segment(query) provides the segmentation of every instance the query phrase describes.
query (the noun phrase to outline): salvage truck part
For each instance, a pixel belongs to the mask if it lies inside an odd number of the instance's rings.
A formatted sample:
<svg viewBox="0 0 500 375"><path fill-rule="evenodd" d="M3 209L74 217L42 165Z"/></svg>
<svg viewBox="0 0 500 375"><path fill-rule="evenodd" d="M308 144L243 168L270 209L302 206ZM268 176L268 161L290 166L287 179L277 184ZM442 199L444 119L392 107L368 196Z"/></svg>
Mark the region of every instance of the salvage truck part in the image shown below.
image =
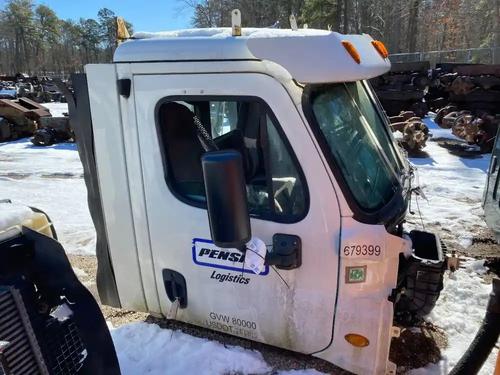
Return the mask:
<svg viewBox="0 0 500 375"><path fill-rule="evenodd" d="M112 64L87 64L85 74L73 75L74 98L65 91L89 193L89 206L97 230L98 288L102 303L132 310L143 311L325 359L349 371L362 374L395 374L396 366L388 360L391 338L399 331L393 326L394 306L409 306L409 314L416 318L431 310L442 286L444 254L434 233L410 234L402 228L413 183L411 169L398 148L378 100L366 81L390 70L385 47L367 35L346 35L319 30L242 29L236 26L232 29L207 29L154 34L140 33L119 45ZM425 304L411 303L411 295L425 300ZM410 293L398 304L405 289Z"/></svg>
<svg viewBox="0 0 500 375"><path fill-rule="evenodd" d="M46 375L87 374L119 374L120 370L112 341L100 309L90 293L78 280L74 273L49 219L44 213L38 210L18 206L3 200L0 205L2 227L0 227L0 374L5 375L38 374Z"/></svg>
<svg viewBox="0 0 500 375"><path fill-rule="evenodd" d="M429 129L413 111L403 111L397 116L393 116L389 117L391 131L395 132L398 131L402 133L403 137L397 141L409 152L413 153L419 151L425 147L427 139L429 138Z"/></svg>

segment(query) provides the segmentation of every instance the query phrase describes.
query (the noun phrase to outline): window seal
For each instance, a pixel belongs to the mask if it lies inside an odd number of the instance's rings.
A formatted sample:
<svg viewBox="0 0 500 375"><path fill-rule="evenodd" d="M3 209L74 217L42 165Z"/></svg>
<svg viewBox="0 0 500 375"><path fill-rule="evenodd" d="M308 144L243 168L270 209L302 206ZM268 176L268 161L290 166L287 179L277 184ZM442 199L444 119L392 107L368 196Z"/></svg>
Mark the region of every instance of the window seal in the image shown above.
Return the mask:
<svg viewBox="0 0 500 375"><path fill-rule="evenodd" d="M167 185L171 193L180 201L190 206L206 210L207 206L206 201L201 202L189 198L179 193L174 180L170 178L169 173L170 168L164 144L163 144L160 126L160 108L164 103L181 101L185 102L208 101L251 101L259 103L270 118L285 148L289 154L293 164L302 183L304 198L304 211L299 215L276 215L273 210L268 214L250 214L251 218L279 223L290 224L297 223L303 220L309 214L310 206L310 195L307 180L302 167L276 116L269 105L260 97L248 95L172 95L161 98L156 104L154 111L155 126L159 145L163 168L164 178Z"/></svg>

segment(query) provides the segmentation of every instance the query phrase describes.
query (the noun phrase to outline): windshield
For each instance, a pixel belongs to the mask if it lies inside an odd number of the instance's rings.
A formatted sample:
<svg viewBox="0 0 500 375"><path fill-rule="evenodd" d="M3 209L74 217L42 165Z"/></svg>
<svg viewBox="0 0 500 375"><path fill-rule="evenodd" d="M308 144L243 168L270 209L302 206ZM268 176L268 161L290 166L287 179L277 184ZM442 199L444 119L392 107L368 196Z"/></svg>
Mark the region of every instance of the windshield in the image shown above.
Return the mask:
<svg viewBox="0 0 500 375"><path fill-rule="evenodd" d="M387 204L393 197L399 186L399 176L402 166L393 141L385 124L378 113L375 105L368 96L365 86L360 82L353 82L323 86L312 94L312 109L324 139L328 145L332 156L359 206L364 210L371 212L378 210Z"/></svg>

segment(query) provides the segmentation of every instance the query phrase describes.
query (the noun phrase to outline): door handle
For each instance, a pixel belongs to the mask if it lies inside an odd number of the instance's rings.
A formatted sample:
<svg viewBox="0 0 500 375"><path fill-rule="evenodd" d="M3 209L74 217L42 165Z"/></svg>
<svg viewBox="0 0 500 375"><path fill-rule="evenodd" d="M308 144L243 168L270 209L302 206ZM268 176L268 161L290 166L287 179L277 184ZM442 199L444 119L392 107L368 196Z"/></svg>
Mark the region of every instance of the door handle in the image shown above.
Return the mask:
<svg viewBox="0 0 500 375"><path fill-rule="evenodd" d="M272 250L266 254L265 263L267 265L273 265L280 269L289 270L297 268L301 266L301 240L299 236L278 233L273 235L273 243Z"/></svg>
<svg viewBox="0 0 500 375"><path fill-rule="evenodd" d="M176 271L169 269L163 269L162 272L163 279L166 293L169 300L174 303L178 299L180 309L181 308L185 308L187 305L187 291L186 282L184 276L180 273Z"/></svg>

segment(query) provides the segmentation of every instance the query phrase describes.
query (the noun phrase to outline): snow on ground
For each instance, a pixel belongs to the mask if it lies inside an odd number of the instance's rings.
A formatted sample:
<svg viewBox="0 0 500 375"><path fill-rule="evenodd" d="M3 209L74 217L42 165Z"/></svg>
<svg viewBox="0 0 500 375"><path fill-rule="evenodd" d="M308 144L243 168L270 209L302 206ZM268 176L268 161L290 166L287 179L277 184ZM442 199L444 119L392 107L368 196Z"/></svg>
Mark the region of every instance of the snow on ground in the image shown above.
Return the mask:
<svg viewBox="0 0 500 375"><path fill-rule="evenodd" d="M429 118L424 120L433 135L424 150L430 157L424 158L411 158L410 160L417 168L418 184L422 187L428 201L419 198L418 203L421 211L424 224L437 225L440 229L456 236L460 244L465 248L471 245L473 234L477 229L487 227L482 217L483 213L481 202L490 158L489 154L481 156L475 159L457 157L449 153L446 149L441 147L432 138L456 138L452 135L450 130L441 129ZM420 222L418 214L409 219L418 226ZM418 212L414 198L411 206L414 212Z"/></svg>
<svg viewBox="0 0 500 375"><path fill-rule="evenodd" d="M435 307L427 319L446 332L449 346L441 352L442 360L437 364L431 364L423 368L411 371L411 375L428 375L448 374L458 361L475 336L484 316L490 293L492 289L491 284L485 284L481 277L486 271L483 260L470 260L463 264L464 268L456 272L445 275L444 288ZM479 373L487 375L493 374L498 349L494 349Z"/></svg>
<svg viewBox="0 0 500 375"><path fill-rule="evenodd" d="M118 356L122 374L127 375L143 374L158 375L192 374L207 375L230 374L270 374L272 370L258 351L245 349L237 346L230 346L206 339L194 337L177 330L163 329L156 325L142 322L137 322L116 328L110 327L112 336ZM279 375L321 375L322 373L312 369L304 370L280 371Z"/></svg>
<svg viewBox="0 0 500 375"><path fill-rule="evenodd" d="M40 208L51 217L64 247L70 253L94 254L95 234L88 210L85 184L82 177L82 168L75 145L67 143L46 147L34 147L27 138L19 141L0 144L0 199L9 198L15 202ZM247 373L261 373L269 371L269 367L258 352L223 345L213 341L193 337L178 331L173 332L148 323L133 323L112 330L123 374L177 374L192 373L215 374L236 372ZM425 150L430 156L426 158L415 158L411 160L418 168L418 173L429 202L419 200L424 222L428 225L435 224L456 233L464 246L469 245L474 229L484 227L480 203L489 161L489 155L476 159L465 159L454 156L430 140ZM481 275L485 271L481 263L468 261L466 268L446 277L444 290L429 320L444 329L449 338L449 347L443 351L443 360L438 364L415 370L416 374L443 374L448 372L468 346L480 324L491 286L482 283ZM450 136L450 131L440 129L427 119L429 126L435 137ZM66 111L66 104L50 103L45 105L55 114ZM316 370L279 372L292 375L318 375ZM494 361L494 353L483 370L483 374L491 374ZM416 224L420 221L414 218Z"/></svg>
<svg viewBox="0 0 500 375"><path fill-rule="evenodd" d="M64 116L63 113L68 113L68 107L67 103L51 102L49 103L42 103L42 105L48 109L53 117L60 117Z"/></svg>
<svg viewBox="0 0 500 375"><path fill-rule="evenodd" d="M191 336L178 331L163 329L154 324L139 322L126 325L111 331L123 375L146 374L196 374L205 375L230 373L257 374L267 372L271 370L264 360L259 352L247 350L240 347L226 346L217 342Z"/></svg>
<svg viewBox="0 0 500 375"><path fill-rule="evenodd" d="M64 143L46 147L34 146L27 138L12 142L0 143L0 199L10 199L14 202L39 208L45 212L53 222L61 242L68 253L83 254L95 254L95 232L88 209L86 188L83 179L83 170L75 144L69 143Z"/></svg>
<svg viewBox="0 0 500 375"><path fill-rule="evenodd" d="M130 324L111 330L123 374L188 374L192 373L212 375L228 373L257 374L269 373L270 369L263 359L260 353L238 347L226 346L216 342L190 336L181 332L161 328L156 325L141 322ZM430 364L425 367L411 371L410 375L447 375L472 341L482 321L492 285L485 284L481 276L486 272L483 260L475 260L469 259L463 264L464 268L459 271L445 275L444 288L436 306L427 320L442 328L447 333L448 347L442 351L442 360L436 364ZM488 375L493 373L498 350L494 349L479 374ZM303 370L301 371L283 371L278 373L284 375L317 375L322 374L315 370Z"/></svg>

